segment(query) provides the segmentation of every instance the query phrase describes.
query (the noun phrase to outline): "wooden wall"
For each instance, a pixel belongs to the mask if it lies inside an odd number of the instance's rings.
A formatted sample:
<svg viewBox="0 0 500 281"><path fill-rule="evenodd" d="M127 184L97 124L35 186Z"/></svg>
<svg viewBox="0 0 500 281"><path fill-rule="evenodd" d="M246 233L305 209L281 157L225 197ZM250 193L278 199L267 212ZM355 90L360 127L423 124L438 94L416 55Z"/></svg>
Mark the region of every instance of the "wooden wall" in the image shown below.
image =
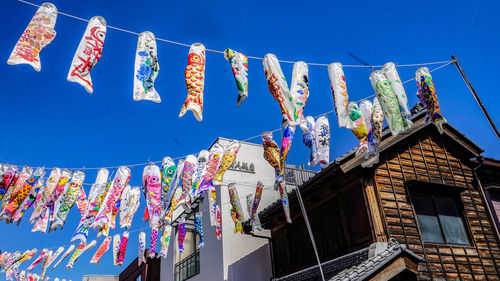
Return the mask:
<svg viewBox="0 0 500 281"><path fill-rule="evenodd" d="M373 180L385 230L388 236L396 238L399 243L407 244L410 249L425 259L419 266L419 280L500 280L500 252L498 242L492 227L492 222L485 207L485 203L474 181L472 169L473 165L468 160L472 155L447 136L439 135L434 127L430 126L391 147L381 155L379 166L375 168L375 173ZM460 193L460 198L464 205L464 214L465 220L471 234L472 246L453 246L424 243L421 238L415 213L408 195L408 186L404 183L411 180L415 180L465 188Z"/></svg>

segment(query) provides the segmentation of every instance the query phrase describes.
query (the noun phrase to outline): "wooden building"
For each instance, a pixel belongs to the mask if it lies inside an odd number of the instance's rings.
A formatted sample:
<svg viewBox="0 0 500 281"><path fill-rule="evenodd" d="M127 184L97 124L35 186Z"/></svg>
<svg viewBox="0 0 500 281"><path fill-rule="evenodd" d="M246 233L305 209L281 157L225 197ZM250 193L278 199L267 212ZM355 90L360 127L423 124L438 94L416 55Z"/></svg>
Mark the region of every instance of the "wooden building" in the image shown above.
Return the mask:
<svg viewBox="0 0 500 281"><path fill-rule="evenodd" d="M411 130L394 137L384 130L379 162L370 168L363 168L364 156L354 156L354 149L337 159L302 185L300 189L316 243L325 276L332 280L499 280L500 264L499 242L488 206L472 170L479 165L474 159L484 151L448 123L444 125L444 133L440 134L432 123L425 123L425 111L420 104L412 109L413 126ZM273 270L275 280L320 280L317 263L304 221L297 200L296 194L292 192L289 196L291 213L293 224L286 224L280 201L270 205L259 213L264 228L271 230ZM383 245L380 255L373 250ZM492 185L500 186L497 176Z"/></svg>

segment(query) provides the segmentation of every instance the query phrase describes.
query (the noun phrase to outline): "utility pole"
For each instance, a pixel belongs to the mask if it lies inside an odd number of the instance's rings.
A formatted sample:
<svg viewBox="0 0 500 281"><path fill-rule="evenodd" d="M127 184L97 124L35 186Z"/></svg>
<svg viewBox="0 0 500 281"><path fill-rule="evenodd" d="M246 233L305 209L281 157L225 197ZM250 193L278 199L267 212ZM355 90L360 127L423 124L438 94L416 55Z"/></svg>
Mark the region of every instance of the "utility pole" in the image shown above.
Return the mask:
<svg viewBox="0 0 500 281"><path fill-rule="evenodd" d="M458 70L476 101L487 119L490 125L494 131L498 139L500 140L500 134L492 119L491 118L483 104L476 92L471 83L468 79L466 75L460 65L457 58L453 55L452 54L452 59L453 59L452 63L456 66Z"/></svg>

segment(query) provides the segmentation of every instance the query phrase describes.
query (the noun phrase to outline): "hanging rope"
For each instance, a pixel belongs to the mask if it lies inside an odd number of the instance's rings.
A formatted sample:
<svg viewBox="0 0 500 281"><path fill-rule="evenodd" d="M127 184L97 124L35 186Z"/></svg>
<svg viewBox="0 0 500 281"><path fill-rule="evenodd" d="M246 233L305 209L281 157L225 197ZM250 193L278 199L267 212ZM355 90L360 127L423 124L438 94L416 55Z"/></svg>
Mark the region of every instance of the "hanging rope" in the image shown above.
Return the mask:
<svg viewBox="0 0 500 281"><path fill-rule="evenodd" d="M436 62L421 63L405 64L398 64L397 67L406 67L419 66L432 65L446 63L452 61L440 61ZM171 40L156 37L156 40L172 44L181 46L190 47L191 45L189 44L178 42ZM343 65L343 67L354 68L379 68L383 65ZM140 33L117 27L109 25L107 25L107 29L108 28L124 32L138 36L140 35ZM89 22L89 20L76 16L62 12L58 11L58 14L72 18L80 21ZM27 4L36 7L40 7L40 5L28 1L22 0L18 0L19 2ZM224 54L224 51L216 50L207 48L206 51L215 53ZM319 66L327 66L330 64L320 63L307 63L308 65ZM263 60L263 57L251 56L246 56L250 59ZM280 60L278 62L284 63L288 63L292 64L296 61Z"/></svg>
<svg viewBox="0 0 500 281"><path fill-rule="evenodd" d="M142 163L128 164L114 166L94 167L86 168L88 167L74 168L65 168L71 170L97 170L102 168L109 169L115 169L121 166L133 167L140 166L144 166L152 164L157 164L162 162L162 160L157 161L150 161ZM430 70L431 73L435 71L443 68L453 63L453 61L449 61L444 63L444 64L440 66ZM240 140L242 142L246 142L253 139L261 137L261 133L253 136ZM333 110L328 111L315 116L314 117L315 119L321 116L326 116L330 114L335 112L334 108ZM371 95L356 101L356 103L361 101L369 99L375 96L375 94ZM415 78L411 78L401 83L405 84L415 80ZM179 156L171 159L174 160L181 159L186 157L187 155ZM41 167L47 170L50 170L57 167ZM274 130L268 131L272 133L282 130L280 128ZM17 1L26 2L23 0L19 0ZM415 65L420 66L421 64ZM16 166L21 166L19 165L13 165ZM192 155L197 155L196 153Z"/></svg>

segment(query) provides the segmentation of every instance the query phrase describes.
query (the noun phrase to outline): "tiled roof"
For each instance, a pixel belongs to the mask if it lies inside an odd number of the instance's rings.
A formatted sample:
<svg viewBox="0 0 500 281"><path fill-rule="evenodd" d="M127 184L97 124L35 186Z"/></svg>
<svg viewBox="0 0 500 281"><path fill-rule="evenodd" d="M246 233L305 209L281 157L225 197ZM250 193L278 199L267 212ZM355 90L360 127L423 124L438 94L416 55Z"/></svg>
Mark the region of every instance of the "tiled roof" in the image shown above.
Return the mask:
<svg viewBox="0 0 500 281"><path fill-rule="evenodd" d="M406 248L406 245L401 245L393 238L386 243L376 243L371 245L370 247L375 253L370 255L370 257L364 261L356 265L342 271L328 281L358 281L364 280L379 270L400 255L406 253L418 261L424 260L422 258Z"/></svg>

